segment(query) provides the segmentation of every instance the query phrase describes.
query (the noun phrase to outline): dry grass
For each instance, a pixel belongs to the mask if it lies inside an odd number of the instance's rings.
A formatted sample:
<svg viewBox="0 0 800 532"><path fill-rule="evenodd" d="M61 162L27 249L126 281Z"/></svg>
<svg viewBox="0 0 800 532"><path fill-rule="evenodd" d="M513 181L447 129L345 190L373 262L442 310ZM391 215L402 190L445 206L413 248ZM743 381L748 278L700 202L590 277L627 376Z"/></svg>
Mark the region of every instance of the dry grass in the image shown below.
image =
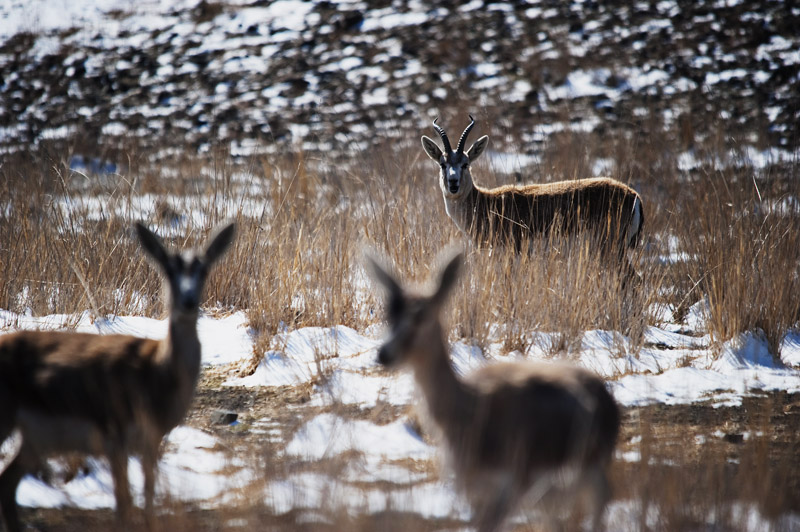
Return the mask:
<svg viewBox="0 0 800 532"><path fill-rule="evenodd" d="M163 315L157 272L146 264L130 229L133 220L144 220L178 248L204 240L212 227L226 219L237 219L239 231L235 246L208 281L206 307L245 311L257 336L254 363L263 355L277 329L342 324L361 330L382 320L381 304L360 267L361 251L367 245L386 255L404 279L428 279L440 252L453 244L468 248L466 272L448 308L452 338L468 338L483 346L499 342L507 352L528 350L538 342L534 332L555 332L559 341L542 347L552 354L576 352L584 331L594 328L621 331L641 346L643 330L664 307L678 314L705 295L710 305L709 333L720 342L749 330L763 333L776 357L783 334L800 322L800 215L786 200L797 174L797 165L758 172L745 164L677 172L674 156L681 142L662 135L611 139L564 133L552 139L542 160L532 168L547 180L584 176L597 156L613 160L614 175L638 188L645 201L645 242L630 256L643 282L625 284L618 270L603 263L585 239L531 242L531 253L520 256L503 249L479 250L466 243L446 215L435 178L436 170L414 142L335 159L332 154L287 153L235 159L222 150L205 156L182 156L155 164L133 147L113 154L120 165L115 173L98 175L70 169L64 149L9 155L0 168L0 308L16 312L71 313L88 309L96 316L127 314ZM657 527L642 522L642 529L665 530L701 526L710 512L735 529L735 516L728 515L731 500L753 501L770 516L799 507L791 496L776 503L774 495L798 487L781 473L787 453L755 439L738 448L735 467L725 446L702 446L698 455L681 458L680 449L696 448L683 423L665 424L658 408L635 410L627 424L626 448L633 434L641 435L642 462L614 466L618 495L656 506L663 519ZM254 499L251 505L207 511L175 503L167 513L169 528L179 530L242 528L309 530L430 530L460 524L392 513L354 517L337 508L319 509L326 519L309 523L300 511L275 516ZM265 476L287 472L298 464L271 463L264 445L245 451L264 459ZM476 173L479 183L493 185L515 179L481 163ZM764 427L790 419L797 434L797 415L782 419L771 406L759 406ZM79 528L103 528L111 515L99 511ZM688 468L696 472L689 490L682 480ZM786 436L782 445L797 446L796 437ZM53 512L36 511L48 523ZM287 401L279 394L261 401Z"/></svg>
<svg viewBox="0 0 800 532"><path fill-rule="evenodd" d="M669 151L660 159L654 155L663 139L632 146L626 141L592 143L582 156L577 153L578 133L555 137L542 163L531 169L549 179L584 174L595 156L612 158L616 170L642 193L645 200L645 242L630 256L644 283L625 286L616 269L608 267L588 246L554 236L549 243L532 242L532 253L519 257L505 249L477 250L465 241L445 214L435 180L435 169L414 146L394 150L391 158L381 157L385 150L374 150L342 160L301 153L256 156L242 162L223 152L149 165L143 155L134 151L115 174L96 175L70 170L67 159L51 157L46 151L10 156L1 168L0 200L5 207L0 228L3 245L0 308L44 314L89 309L96 314L161 313L157 274L145 265L129 229L134 218L169 231L167 238L182 247L204 239L213 226L230 217L240 222L236 247L209 281L207 304L228 309L246 309L253 328L267 339L279 328L342 323L359 329L380 320L372 290L361 275L360 252L367 245L385 254L405 278L426 279L440 251L452 245L468 246L468 273L454 301L451 320L456 335L485 343L501 324L501 342L524 352L529 345L525 335L533 330L559 333L562 339L555 351L572 351L582 332L591 327L622 331L637 341L658 306L672 305L677 317L704 295L710 302L709 332L720 342L749 330L763 333L776 357L784 333L798 323L800 300L794 296L800 283L800 215L786 188L797 168L779 168L757 173L750 166L702 167L687 174L663 169L674 164ZM492 170L484 161L476 172L478 181L490 185L515 179ZM640 157L647 165L634 173L632 160L641 146L650 148Z"/></svg>
<svg viewBox="0 0 800 532"><path fill-rule="evenodd" d="M733 170L708 168L703 171L704 186L700 194L684 194L677 198L687 211L699 213L694 217L680 217L679 236L682 247L694 260L684 262L683 275L695 282L694 294L689 301L705 295L709 303L709 331L716 340L721 342L746 331L756 331L764 335L774 356L779 356L780 343L788 329L797 325L800 314L800 255L800 212L794 204L788 202L786 193L769 196L762 195L757 181L747 169Z"/></svg>

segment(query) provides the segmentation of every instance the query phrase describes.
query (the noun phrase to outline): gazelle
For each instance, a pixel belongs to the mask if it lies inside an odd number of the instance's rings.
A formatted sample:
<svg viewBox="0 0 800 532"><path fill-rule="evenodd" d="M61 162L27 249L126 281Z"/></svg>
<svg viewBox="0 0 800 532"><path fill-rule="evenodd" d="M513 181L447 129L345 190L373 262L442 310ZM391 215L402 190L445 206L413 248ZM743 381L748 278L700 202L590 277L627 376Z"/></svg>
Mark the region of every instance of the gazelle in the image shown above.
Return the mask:
<svg viewBox="0 0 800 532"><path fill-rule="evenodd" d="M482 136L465 152L466 140L475 123L471 115L471 121L462 134L454 151L445 131L434 119L433 126L441 138L444 151L432 139L423 135L421 139L424 152L440 165L439 184L443 194L447 213L461 231L476 241L478 245L504 244L513 246L520 252L525 241L536 234L548 234L555 228L568 235L584 228L601 241L603 251L616 251L622 260L626 248L635 246L639 239L643 223L642 201L637 192L619 181L606 177L600 177L520 186L508 185L490 189L480 187L473 180L470 167L484 152L488 144L489 136Z"/></svg>
<svg viewBox="0 0 800 532"><path fill-rule="evenodd" d="M517 361L492 364L477 370L463 379L457 377L450 363L441 316L446 297L455 283L462 259L459 253L443 269L437 286L431 295L408 294L397 281L376 259L368 257L375 278L388 291L389 338L378 351L378 362L389 367L410 365L426 403L429 416L441 434L457 485L473 506L473 518L479 532L499 530L509 514L525 503L538 501L552 525L557 524L557 511L564 510L558 502L571 501L579 494L589 492L595 528L600 526L605 505L610 495L605 470L611 460L620 424L620 411L602 380L586 371L572 366Z"/></svg>
<svg viewBox="0 0 800 532"><path fill-rule="evenodd" d="M156 466L162 437L182 420L192 400L201 364L201 349L196 328L203 286L213 263L220 258L234 239L234 225L230 224L219 230L201 253L172 253L165 248L156 235L138 223L136 228L141 245L162 271L169 291L170 313L167 338L161 341L122 335L103 335L46 331L23 331L0 336L0 444L17 428L22 441L19 451L0 476L0 511L9 532L20 530L16 498L17 485L25 474L36 472L47 456L76 452L106 456L110 463L118 516L123 524L130 518L132 505L127 470L129 454L141 456L144 479L145 514L148 526L152 526Z"/></svg>

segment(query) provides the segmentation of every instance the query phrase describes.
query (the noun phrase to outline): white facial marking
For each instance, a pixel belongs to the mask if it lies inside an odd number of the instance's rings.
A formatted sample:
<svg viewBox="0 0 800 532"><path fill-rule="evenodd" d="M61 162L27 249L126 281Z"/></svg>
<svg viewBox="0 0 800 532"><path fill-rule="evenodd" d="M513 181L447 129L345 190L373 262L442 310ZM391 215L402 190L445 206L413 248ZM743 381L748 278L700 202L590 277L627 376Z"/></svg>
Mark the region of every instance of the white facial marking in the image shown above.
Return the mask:
<svg viewBox="0 0 800 532"><path fill-rule="evenodd" d="M179 288L181 293L187 293L193 291L197 285L197 281L195 275L188 275L185 273L181 273L179 279Z"/></svg>

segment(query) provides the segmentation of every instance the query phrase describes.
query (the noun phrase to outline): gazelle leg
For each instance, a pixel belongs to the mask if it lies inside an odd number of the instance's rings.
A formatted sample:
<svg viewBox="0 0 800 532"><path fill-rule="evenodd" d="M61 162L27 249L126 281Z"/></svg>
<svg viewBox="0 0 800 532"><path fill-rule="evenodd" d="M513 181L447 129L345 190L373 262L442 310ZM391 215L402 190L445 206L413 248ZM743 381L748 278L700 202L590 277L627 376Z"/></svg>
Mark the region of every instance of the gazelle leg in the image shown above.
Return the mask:
<svg viewBox="0 0 800 532"><path fill-rule="evenodd" d="M154 511L154 499L157 470L158 455L158 451L147 451L142 456L142 466L144 478L144 510L146 526L148 530L152 531L157 528L157 524Z"/></svg>
<svg viewBox="0 0 800 532"><path fill-rule="evenodd" d="M9 412L0 414L0 444L2 444L12 433L15 427L15 422L13 409ZM0 404L7 405L11 404L10 398L0 390ZM10 406L8 408L12 409L14 407Z"/></svg>
<svg viewBox="0 0 800 532"><path fill-rule="evenodd" d="M116 449L109 455L109 459L114 487L117 510L117 517L123 526L126 527L130 524L132 515L132 500L130 492L128 474L128 455L120 449Z"/></svg>
<svg viewBox="0 0 800 532"><path fill-rule="evenodd" d="M8 532L17 532L21 530L18 513L18 509L16 501L16 494L18 486L22 478L29 472L36 471L38 464L38 459L32 449L27 446L24 441L17 455L0 475L0 514L5 522L5 527Z"/></svg>
<svg viewBox="0 0 800 532"><path fill-rule="evenodd" d="M475 520L478 532L495 532L500 530L506 517L513 506L514 501L512 495L512 489L510 484L505 484L502 488L493 493L487 495L486 500L481 504L475 504Z"/></svg>
<svg viewBox="0 0 800 532"><path fill-rule="evenodd" d="M611 492L607 477L604 470L599 467L590 471L588 480L590 493L589 505L587 509L592 518L592 531L597 532L604 530L603 521L603 517L606 506L611 497Z"/></svg>
<svg viewBox="0 0 800 532"><path fill-rule="evenodd" d="M5 521L6 528L8 532L16 532L21 530L20 526L16 501L16 492L19 483L26 472L16 457L1 475L0 473L0 513Z"/></svg>

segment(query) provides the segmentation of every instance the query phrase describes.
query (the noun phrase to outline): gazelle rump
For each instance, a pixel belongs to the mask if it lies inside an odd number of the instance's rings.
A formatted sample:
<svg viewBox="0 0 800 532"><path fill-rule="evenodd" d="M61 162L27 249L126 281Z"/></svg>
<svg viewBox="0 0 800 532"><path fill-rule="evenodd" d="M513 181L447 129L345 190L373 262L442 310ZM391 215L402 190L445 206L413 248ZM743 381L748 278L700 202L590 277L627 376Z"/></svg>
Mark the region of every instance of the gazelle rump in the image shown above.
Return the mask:
<svg viewBox="0 0 800 532"><path fill-rule="evenodd" d="M498 531L511 512L531 500L537 501L553 525L557 524L557 513L579 494L588 493L595 529L602 524L602 515L609 496L606 469L611 460L620 424L619 409L602 380L587 371L574 366L516 361L488 365L461 379L456 375L450 363L441 314L448 293L454 285L463 258L457 254L443 269L432 295L410 295L377 259L367 256L375 279L386 288L389 336L378 352L378 362L388 367L409 365L424 398L430 418L441 434L457 484L472 505L475 524L480 532Z"/></svg>
<svg viewBox="0 0 800 532"><path fill-rule="evenodd" d="M141 456L144 477L145 514L148 526L152 526L156 467L162 438L182 420L192 401L201 363L201 349L196 328L203 286L213 263L222 256L234 239L234 223L219 229L204 250L198 253L170 253L155 234L139 223L136 228L141 245L162 272L169 295L170 312L167 338L161 341L124 335L106 335L45 331L21 331L0 337L0 443L18 427L22 442L17 454L0 475L0 513L9 532L20 530L16 498L18 484L24 475L38 471L45 457L73 452L107 456L110 463L118 516L123 523L129 520L132 507L127 470L129 454Z"/></svg>
<svg viewBox="0 0 800 532"><path fill-rule="evenodd" d="M601 241L603 251L616 251L621 257L627 248L635 246L639 239L643 224L642 201L637 192L619 181L606 177L599 177L542 184L508 185L490 189L481 187L474 182L470 167L484 152L488 144L489 136L482 136L465 152L466 140L475 122L470 115L471 121L462 134L454 151L444 129L434 121L433 126L441 138L444 150L432 138L421 136L422 145L426 154L440 165L439 184L443 194L447 213L459 229L481 245L510 244L520 251L525 241L535 235L548 235L555 228L568 235L584 228Z"/></svg>

